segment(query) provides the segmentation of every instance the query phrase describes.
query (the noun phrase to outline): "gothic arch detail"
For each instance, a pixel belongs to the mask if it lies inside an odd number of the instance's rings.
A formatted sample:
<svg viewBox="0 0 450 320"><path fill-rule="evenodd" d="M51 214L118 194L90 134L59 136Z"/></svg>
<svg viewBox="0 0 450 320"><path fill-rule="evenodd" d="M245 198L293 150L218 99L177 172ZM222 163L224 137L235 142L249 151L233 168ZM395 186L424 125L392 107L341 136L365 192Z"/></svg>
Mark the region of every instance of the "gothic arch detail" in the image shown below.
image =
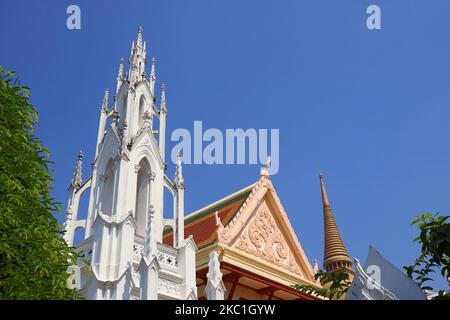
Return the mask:
<svg viewBox="0 0 450 320"><path fill-rule="evenodd" d="M139 111L138 118L138 130L143 127L144 123L144 116L146 105L146 99L144 94L143 94L140 96L139 105L138 113Z"/></svg>
<svg viewBox="0 0 450 320"><path fill-rule="evenodd" d="M107 163L104 173L100 177L102 184L101 188L102 192L101 203L100 209L104 215L111 216L113 215L113 206L115 187L115 166L114 162L112 158L110 158Z"/></svg>
<svg viewBox="0 0 450 320"><path fill-rule="evenodd" d="M147 212L150 204L151 180L152 174L149 162L144 156L135 168L137 172L136 198L135 203L136 231L136 235L144 237L145 233L146 225Z"/></svg>
<svg viewBox="0 0 450 320"><path fill-rule="evenodd" d="M128 92L124 92L119 101L119 122L121 127L122 127L127 117L127 111L128 113L127 106Z"/></svg>

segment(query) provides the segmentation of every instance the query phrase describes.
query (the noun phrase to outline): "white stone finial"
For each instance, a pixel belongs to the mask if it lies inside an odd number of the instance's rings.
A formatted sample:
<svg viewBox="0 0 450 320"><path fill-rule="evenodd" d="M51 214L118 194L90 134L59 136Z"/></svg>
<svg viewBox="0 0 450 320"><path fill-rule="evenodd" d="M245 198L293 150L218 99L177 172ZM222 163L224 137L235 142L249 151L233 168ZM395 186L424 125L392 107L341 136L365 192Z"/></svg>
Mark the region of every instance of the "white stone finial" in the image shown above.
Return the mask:
<svg viewBox="0 0 450 320"><path fill-rule="evenodd" d="M207 278L207 283L205 288L205 292L208 300L224 300L225 288L222 277L224 276L220 270L219 252L214 251L209 254L209 258Z"/></svg>
<svg viewBox="0 0 450 320"><path fill-rule="evenodd" d="M177 155L177 165L181 165L182 161L181 158L182 157L182 153L181 149L179 149Z"/></svg>
<svg viewBox="0 0 450 320"><path fill-rule="evenodd" d="M314 260L314 265L313 270L315 274L319 271L318 262L316 257Z"/></svg>
<svg viewBox="0 0 450 320"><path fill-rule="evenodd" d="M219 255L217 251L212 251L214 252L210 252L209 257L208 269L207 278L211 281L216 285L222 280L222 274L220 270L220 266Z"/></svg>
<svg viewBox="0 0 450 320"><path fill-rule="evenodd" d="M119 68L118 72L117 81L122 80L123 78L124 65L125 61L123 57L120 60L119 64Z"/></svg>
<svg viewBox="0 0 450 320"><path fill-rule="evenodd" d="M178 152L177 157L177 162L175 176L175 183L177 187L184 187L184 179L182 173L182 158L181 160L182 155L181 148Z"/></svg>
<svg viewBox="0 0 450 320"><path fill-rule="evenodd" d="M161 88L161 102L160 109L163 110L167 110L166 103L166 86L165 82L163 82Z"/></svg>
<svg viewBox="0 0 450 320"><path fill-rule="evenodd" d="M263 167L261 169L261 176L264 176L268 177L270 176L269 169L270 171L271 162L271 158L272 157L268 156L267 160Z"/></svg>
<svg viewBox="0 0 450 320"><path fill-rule="evenodd" d="M104 94L103 100L102 102L102 106L103 108L107 108L108 106L109 94L109 90L110 89L106 88Z"/></svg>
<svg viewBox="0 0 450 320"><path fill-rule="evenodd" d="M80 186L81 186L82 180L82 166L83 154L82 150L80 150L78 156L77 162L73 177L71 185L76 188Z"/></svg>
<svg viewBox="0 0 450 320"><path fill-rule="evenodd" d="M152 57L151 70L151 75L150 73L151 78L155 78L155 67L156 61L155 57Z"/></svg>
<svg viewBox="0 0 450 320"><path fill-rule="evenodd" d="M142 47L142 28L143 27L139 26L138 31L137 40L136 47Z"/></svg>

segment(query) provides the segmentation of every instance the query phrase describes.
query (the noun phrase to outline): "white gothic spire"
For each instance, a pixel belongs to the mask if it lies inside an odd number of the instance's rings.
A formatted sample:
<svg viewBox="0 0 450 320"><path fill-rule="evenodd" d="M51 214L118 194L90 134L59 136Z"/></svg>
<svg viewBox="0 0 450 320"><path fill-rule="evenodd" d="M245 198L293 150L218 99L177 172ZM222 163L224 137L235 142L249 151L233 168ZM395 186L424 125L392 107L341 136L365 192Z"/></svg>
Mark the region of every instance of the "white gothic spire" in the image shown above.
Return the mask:
<svg viewBox="0 0 450 320"><path fill-rule="evenodd" d="M142 27L139 27L136 42L136 44L133 40L130 56L129 62L130 64L129 81L133 84L142 80L146 78L145 68L146 62L146 45L144 41L143 43L142 36Z"/></svg>

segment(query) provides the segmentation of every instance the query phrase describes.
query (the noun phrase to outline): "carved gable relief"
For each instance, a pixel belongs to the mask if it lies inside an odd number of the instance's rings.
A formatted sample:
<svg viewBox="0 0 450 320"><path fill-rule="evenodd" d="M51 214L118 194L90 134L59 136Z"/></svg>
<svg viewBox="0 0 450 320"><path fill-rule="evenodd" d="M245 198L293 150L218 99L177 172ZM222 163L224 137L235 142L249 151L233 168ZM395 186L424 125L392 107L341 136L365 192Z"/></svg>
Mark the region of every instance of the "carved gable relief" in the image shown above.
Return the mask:
<svg viewBox="0 0 450 320"><path fill-rule="evenodd" d="M300 275L302 274L300 268L295 259L284 237L271 213L269 208L265 202L263 202L254 216L242 232L241 236L237 241L235 247L245 252L274 264L287 270Z"/></svg>

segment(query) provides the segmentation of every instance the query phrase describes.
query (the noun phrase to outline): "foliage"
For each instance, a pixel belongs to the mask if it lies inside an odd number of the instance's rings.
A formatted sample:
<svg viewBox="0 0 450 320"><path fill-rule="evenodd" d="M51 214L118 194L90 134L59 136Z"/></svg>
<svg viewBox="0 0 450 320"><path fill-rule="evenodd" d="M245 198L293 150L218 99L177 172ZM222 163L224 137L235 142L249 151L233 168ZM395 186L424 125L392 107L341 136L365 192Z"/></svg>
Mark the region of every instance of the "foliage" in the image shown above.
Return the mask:
<svg viewBox="0 0 450 320"><path fill-rule="evenodd" d="M434 216L428 213L424 213L413 220L412 225L417 225L420 230L420 235L413 241L421 243L421 254L412 265L403 267L406 271L409 277L414 280L425 290L434 290L431 286L425 285L425 283L432 280L429 275L439 269L442 276L446 279L450 276L450 223L447 221L450 216L440 216L437 212ZM449 296L444 290L440 290L438 298Z"/></svg>
<svg viewBox="0 0 450 320"><path fill-rule="evenodd" d="M27 87L20 86L15 78L14 72L9 72L0 67L0 299L75 299L80 297L76 291L67 287L68 275L67 268L74 263L78 257L61 237L63 231L53 213L59 211L59 204L51 197L49 192L52 179L48 157L48 151L33 134L34 126L37 122L37 112L29 101L30 94Z"/></svg>
<svg viewBox="0 0 450 320"><path fill-rule="evenodd" d="M304 285L296 284L292 286L295 289L302 292L310 295L312 294L323 297L331 299L338 299L342 297L348 290L351 284L351 282L349 274L345 272L333 273L320 270L314 275L315 281L319 279L323 287L321 288L311 285Z"/></svg>

